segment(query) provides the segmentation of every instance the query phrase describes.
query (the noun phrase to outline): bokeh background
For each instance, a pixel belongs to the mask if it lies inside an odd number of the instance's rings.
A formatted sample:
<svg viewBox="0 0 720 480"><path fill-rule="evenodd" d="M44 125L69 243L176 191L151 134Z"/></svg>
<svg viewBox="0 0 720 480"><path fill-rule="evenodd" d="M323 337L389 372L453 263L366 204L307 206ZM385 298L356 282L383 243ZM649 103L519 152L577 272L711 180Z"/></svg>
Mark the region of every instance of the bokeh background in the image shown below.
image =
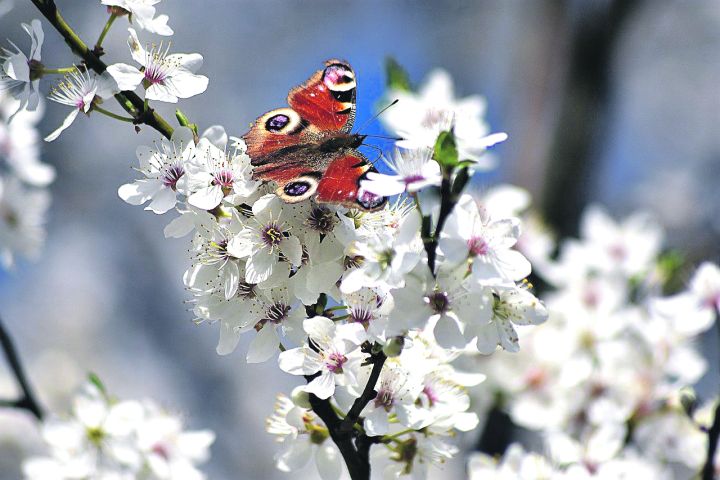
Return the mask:
<svg viewBox="0 0 720 480"><path fill-rule="evenodd" d="M288 89L303 81L329 57L349 59L358 74L358 126L371 116L384 89L383 60L390 54L406 67L416 85L432 68L443 67L455 77L457 95L484 94L488 103L487 119L495 131L508 131L511 140L496 149L500 169L475 179L479 188L503 181L528 188L552 225L563 235L574 234L581 209L590 202L601 201L618 217L640 208L654 212L668 230L668 246L683 250L690 261L720 258L720 4L719 0L449 1L208 0L201 2L166 0L157 9L171 17L173 52L202 52L210 84L206 93L181 103L181 108L203 128L218 123L237 136L261 113L284 104ZM96 115L80 119L53 144L45 146L43 160L57 167L45 252L37 263L21 262L14 273L0 272L0 314L14 336L43 403L58 411L66 410L68 396L89 370L101 375L110 390L123 398L151 397L185 416L191 427L214 429L218 434L210 464L205 467L211 479L260 479L289 478L273 468L274 441L263 429L277 391L289 391L297 380L279 371L275 364L245 365L243 344L229 357L216 356L217 326L193 325L182 283L188 240L165 240L162 230L171 217L159 217L121 202L116 187L134 178L135 147L159 136L146 127L138 134L124 124ZM23 435L25 445L6 440L16 431L31 431L31 422L23 413L0 411L0 479L18 479L20 451L34 446L32 434ZM107 17L98 0L56 0L66 19L88 43L95 41ZM0 20L0 37L8 37L24 48L27 39L19 24L39 17L29 1L15 0L15 8ZM48 67L65 66L74 60L58 36L46 23L43 61ZM105 42L107 62L128 61L126 19L119 19ZM701 394L711 395L718 385L716 330L707 333L703 343L711 368L699 386ZM52 103L39 127L43 136L55 129L68 110ZM14 387L3 363L0 367L0 393L11 395ZM454 478L463 471L462 462L455 462L442 478ZM158 106L161 113L172 120L173 108ZM315 475L310 468L294 478ZM368 131L380 133L377 123Z"/></svg>

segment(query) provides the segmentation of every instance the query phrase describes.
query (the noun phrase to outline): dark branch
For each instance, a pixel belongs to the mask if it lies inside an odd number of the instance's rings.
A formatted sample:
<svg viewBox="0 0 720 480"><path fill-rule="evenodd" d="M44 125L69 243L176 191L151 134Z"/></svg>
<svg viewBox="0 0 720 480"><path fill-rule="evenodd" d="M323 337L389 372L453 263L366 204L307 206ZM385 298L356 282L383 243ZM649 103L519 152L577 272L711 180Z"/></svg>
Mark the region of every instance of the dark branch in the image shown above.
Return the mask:
<svg viewBox="0 0 720 480"><path fill-rule="evenodd" d="M31 0L34 4L56 30L60 33L73 52L82 58L85 65L98 74L104 73L107 66L94 51L90 49L66 22L58 10L53 0ZM115 99L133 118L136 124L145 124L153 128L170 140L173 129L161 116L151 109L145 109L143 100L136 94L130 91L124 91L115 95Z"/></svg>
<svg viewBox="0 0 720 480"><path fill-rule="evenodd" d="M365 407L377 394L374 389L387 356L380 352L371 355L369 361L373 363L373 368L371 374L362 394L354 403L345 419L340 419L333 409L329 399L322 400L312 394L309 395L312 409L323 421L327 427L331 438L342 454L352 480L370 480L370 470L369 451L372 444L379 443L381 438L377 436L369 436L354 428L355 423L359 420L359 415ZM317 375L306 376L306 381L311 382Z"/></svg>
<svg viewBox="0 0 720 480"><path fill-rule="evenodd" d="M702 480L715 480L715 468L714 461L720 435L720 400L715 408L713 424L708 431L708 448L706 461L702 470Z"/></svg>
<svg viewBox="0 0 720 480"><path fill-rule="evenodd" d="M376 397L377 393L375 388L385 361L386 357L382 351L377 354L371 356L369 361L373 363L373 367L367 383L360 397L355 400L347 415L341 424L341 429L346 432L352 430L354 425L358 420L361 413L368 403Z"/></svg>
<svg viewBox="0 0 720 480"><path fill-rule="evenodd" d="M42 420L44 414L31 389L26 377L16 350L12 341L0 318L0 342L11 370L15 377L18 384L22 391L22 395L19 399L12 401L4 401L0 402L0 406L6 406L24 409L32 413L38 420Z"/></svg>

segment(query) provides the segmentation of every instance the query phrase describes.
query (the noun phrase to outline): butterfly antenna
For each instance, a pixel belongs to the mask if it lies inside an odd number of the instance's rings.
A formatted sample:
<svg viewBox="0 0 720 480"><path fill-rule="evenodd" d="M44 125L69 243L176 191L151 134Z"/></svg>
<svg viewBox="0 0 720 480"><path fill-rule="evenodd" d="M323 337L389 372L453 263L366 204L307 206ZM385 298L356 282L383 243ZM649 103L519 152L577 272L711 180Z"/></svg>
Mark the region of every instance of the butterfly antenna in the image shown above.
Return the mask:
<svg viewBox="0 0 720 480"><path fill-rule="evenodd" d="M386 106L362 125L358 130L359 133L361 131L374 121L383 113L391 107L398 103L400 99L395 99L395 100L390 103L390 104Z"/></svg>

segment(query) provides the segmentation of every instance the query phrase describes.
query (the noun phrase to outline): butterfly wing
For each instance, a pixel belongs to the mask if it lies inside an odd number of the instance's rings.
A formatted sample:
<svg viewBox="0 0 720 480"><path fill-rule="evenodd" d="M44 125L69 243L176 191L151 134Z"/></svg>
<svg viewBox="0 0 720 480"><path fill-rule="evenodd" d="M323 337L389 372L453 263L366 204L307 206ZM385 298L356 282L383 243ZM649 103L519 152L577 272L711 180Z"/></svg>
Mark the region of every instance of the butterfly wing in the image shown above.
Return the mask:
<svg viewBox="0 0 720 480"><path fill-rule="evenodd" d="M288 96L288 107L270 111L258 118L244 138L253 167L253 175L256 179L276 182L278 186L276 193L286 202L295 203L315 195L318 202L332 203L365 210L374 210L384 206L386 199L360 190L360 182L373 167L362 154L351 148L346 148L353 140L347 134L352 127L355 116L356 81L354 72L347 62L333 59L326 62L324 70L319 70L305 83L291 90ZM323 141L333 136L341 139L331 148Z"/></svg>
<svg viewBox="0 0 720 480"><path fill-rule="evenodd" d="M300 145L317 143L325 132L349 132L352 127L355 115L355 101L356 91L355 74L348 63L338 60L328 60L324 69L318 71L303 84L292 89L288 96L289 107L276 109L266 113L257 119L249 131L243 137L248 147L247 153L251 157L253 166L267 163L270 153L293 151Z"/></svg>
<svg viewBox="0 0 720 480"><path fill-rule="evenodd" d="M338 204L350 208L355 208L370 211L381 208L386 202L385 197L378 197L362 190L359 185L369 171L374 171L373 167L361 153L352 149L344 149L339 151L327 153L309 150L290 155L283 167L272 172L272 176L278 187L275 193L287 203L296 203L315 196L317 202Z"/></svg>
<svg viewBox="0 0 720 480"><path fill-rule="evenodd" d="M340 152L333 158L318 183L316 200L321 203L330 203L339 204L349 208L357 208L370 211L382 208L388 200L384 197L379 197L361 189L360 184L361 180L365 179L367 173L376 170L359 151L352 150L345 150Z"/></svg>
<svg viewBox="0 0 720 480"><path fill-rule="evenodd" d="M317 72L306 82L300 86L293 88L288 95L288 104L304 119L314 126L323 131L337 131L348 133L351 129L354 121L356 108L356 85L355 74L348 62L332 59L325 62L325 68Z"/></svg>

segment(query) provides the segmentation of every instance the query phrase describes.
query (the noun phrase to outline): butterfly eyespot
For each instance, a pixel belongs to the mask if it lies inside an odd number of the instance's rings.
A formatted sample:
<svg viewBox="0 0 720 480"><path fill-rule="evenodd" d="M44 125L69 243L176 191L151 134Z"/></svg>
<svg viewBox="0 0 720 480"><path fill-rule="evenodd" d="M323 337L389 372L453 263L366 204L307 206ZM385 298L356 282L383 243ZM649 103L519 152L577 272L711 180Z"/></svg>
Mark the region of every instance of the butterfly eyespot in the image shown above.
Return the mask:
<svg viewBox="0 0 720 480"><path fill-rule="evenodd" d="M363 191L359 193L356 202L365 209L370 210L374 210L379 208L383 206L387 201L387 197L379 196L373 194L367 191Z"/></svg>
<svg viewBox="0 0 720 480"><path fill-rule="evenodd" d="M295 197L296 196L301 196L305 194L309 191L312 186L309 182L301 181L296 182L292 182L285 185L284 190L284 194Z"/></svg>
<svg viewBox="0 0 720 480"><path fill-rule="evenodd" d="M290 120L287 115L282 114L278 114L271 117L266 121L265 125L267 130L272 131L280 131L288 124Z"/></svg>
<svg viewBox="0 0 720 480"><path fill-rule="evenodd" d="M326 67L323 76L323 83L327 86L330 91L335 92L341 91L342 92L351 91L355 89L356 83L354 75L350 68L341 64L333 64Z"/></svg>

